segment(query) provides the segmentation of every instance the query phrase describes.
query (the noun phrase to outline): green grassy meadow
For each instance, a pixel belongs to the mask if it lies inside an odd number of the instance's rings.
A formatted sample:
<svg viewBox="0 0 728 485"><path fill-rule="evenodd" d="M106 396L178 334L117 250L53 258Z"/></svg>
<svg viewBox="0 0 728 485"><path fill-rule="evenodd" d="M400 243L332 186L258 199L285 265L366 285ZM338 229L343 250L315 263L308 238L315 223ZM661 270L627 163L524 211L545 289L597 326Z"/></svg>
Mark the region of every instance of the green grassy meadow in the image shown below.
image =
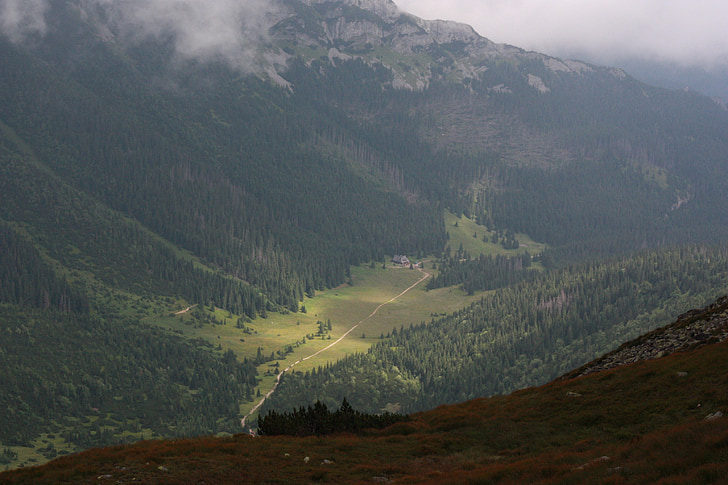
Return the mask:
<svg viewBox="0 0 728 485"><path fill-rule="evenodd" d="M454 251L458 250L460 246L474 258L481 254L488 255L505 255L512 256L527 252L534 256L544 251L546 245L532 240L528 235L519 233L516 236L521 246L517 249L504 249L502 245L490 242L493 232L464 215L458 218L455 214L445 210L445 224L449 237L449 247ZM489 241L484 241L484 237Z"/></svg>
<svg viewBox="0 0 728 485"><path fill-rule="evenodd" d="M431 320L434 315L453 312L480 297L468 296L458 288L446 288L430 291L425 290L426 278L404 295L404 291L423 278L424 273L414 269L397 267L388 262L385 270L379 262L373 269L368 264L351 269L353 285L345 285L321 292L303 302L307 312L282 314L270 313L267 318L260 318L243 324L245 328L238 328L236 324L239 317L219 308L214 311L215 324L200 324L192 315L193 310L176 315L171 314L149 318L147 322L162 326L188 338L204 338L223 351L232 349L240 359L256 357L259 347L263 356L274 355L274 360L261 364L258 370L261 378L259 389L261 394L266 394L275 384L275 369L283 370L294 364L297 371L307 371L355 352L365 352L378 338L396 328ZM313 357L307 358L330 345L358 324L357 328L337 344ZM319 322L331 321L331 331L318 336ZM257 401L242 404L241 411L246 414ZM424 272L432 273L426 261ZM210 309L206 307L205 314L212 316ZM374 309L385 303L373 316Z"/></svg>
<svg viewBox="0 0 728 485"><path fill-rule="evenodd" d="M258 389L261 395L268 393L275 384L277 373L292 366L298 371L307 371L336 361L352 353L365 352L376 341L396 328L430 321L433 317L453 312L481 298L483 293L470 296L457 287L443 288L426 291L427 277L436 273L432 258L425 258L422 269L409 269L387 262L383 269L382 263L366 264L351 268L351 282L319 293L303 302L304 312L282 314L269 313L267 318L259 318L236 325L241 317L219 308L191 309L184 313L150 317L147 322L162 326L188 338L203 338L222 351L233 350L240 360L244 358L254 359L260 350L262 356L273 359L260 365L258 371L261 380ZM539 254L546 247L522 234L517 235L522 247L516 250L506 250L501 245L483 241L483 235L489 240L492 233L485 227L464 216L458 217L446 211L445 220L451 249L461 246L472 255L514 255L528 251L532 254ZM259 402L259 398L241 405L241 414L246 415ZM319 335L319 322L330 322L331 330ZM216 323L200 323L199 317L201 313ZM337 341L355 325L359 325L338 343ZM187 309L183 301L180 310Z"/></svg>

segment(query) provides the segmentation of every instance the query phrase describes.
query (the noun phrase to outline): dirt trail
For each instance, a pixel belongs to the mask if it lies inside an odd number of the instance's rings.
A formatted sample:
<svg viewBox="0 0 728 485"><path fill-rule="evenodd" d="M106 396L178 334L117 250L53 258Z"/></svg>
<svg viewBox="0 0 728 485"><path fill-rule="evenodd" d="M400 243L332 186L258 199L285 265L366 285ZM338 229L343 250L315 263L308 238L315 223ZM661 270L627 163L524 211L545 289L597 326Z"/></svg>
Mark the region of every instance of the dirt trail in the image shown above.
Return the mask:
<svg viewBox="0 0 728 485"><path fill-rule="evenodd" d="M380 309L386 305L395 301L420 284L431 275L420 268L417 268L422 275L420 279L399 294L377 306L368 316L364 318L354 325L339 338L327 346L320 350L291 364L283 370L276 376L276 380L271 390L262 397L260 401L241 421L241 425L244 429L248 418L253 415L276 390L284 373L292 369L295 365L312 358L333 347L339 343L362 324L377 314Z"/></svg>
<svg viewBox="0 0 728 485"><path fill-rule="evenodd" d="M178 315L187 313L188 312L192 309L198 306L197 304L190 306L185 309L175 312L174 315Z"/></svg>

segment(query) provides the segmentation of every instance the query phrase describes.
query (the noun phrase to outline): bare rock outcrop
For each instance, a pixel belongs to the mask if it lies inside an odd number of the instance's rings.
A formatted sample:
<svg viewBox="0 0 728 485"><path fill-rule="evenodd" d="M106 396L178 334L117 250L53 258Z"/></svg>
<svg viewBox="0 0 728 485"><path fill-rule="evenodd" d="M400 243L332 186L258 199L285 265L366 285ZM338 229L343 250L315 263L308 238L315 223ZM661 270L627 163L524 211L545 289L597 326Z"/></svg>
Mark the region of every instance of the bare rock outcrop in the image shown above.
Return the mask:
<svg viewBox="0 0 728 485"><path fill-rule="evenodd" d="M702 309L691 310L679 316L675 322L665 327L653 331L624 344L614 351L567 374L562 378L569 379L645 360L659 358L677 352L682 352L695 349L705 345L720 342L728 339L728 296L723 296L707 307Z"/></svg>

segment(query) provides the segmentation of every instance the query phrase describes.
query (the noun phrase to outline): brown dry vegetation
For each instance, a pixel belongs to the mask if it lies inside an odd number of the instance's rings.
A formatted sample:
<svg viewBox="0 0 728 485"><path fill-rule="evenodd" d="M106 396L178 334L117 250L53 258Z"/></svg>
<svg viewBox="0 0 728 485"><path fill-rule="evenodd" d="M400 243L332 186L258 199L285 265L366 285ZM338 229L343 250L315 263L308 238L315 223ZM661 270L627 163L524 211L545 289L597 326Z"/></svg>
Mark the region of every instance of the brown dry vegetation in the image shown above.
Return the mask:
<svg viewBox="0 0 728 485"><path fill-rule="evenodd" d="M516 392L511 395L470 401L414 415L412 420L362 437L349 435L304 438L235 436L228 438L206 438L172 441L145 441L133 445L91 450L59 459L40 467L17 470L0 474L0 483L151 483L174 484L273 483L361 483L386 480L395 483L541 483L545 484L624 483L723 483L728 473L728 417L706 420L707 416L719 411L728 412L728 343L718 343L692 351Z"/></svg>

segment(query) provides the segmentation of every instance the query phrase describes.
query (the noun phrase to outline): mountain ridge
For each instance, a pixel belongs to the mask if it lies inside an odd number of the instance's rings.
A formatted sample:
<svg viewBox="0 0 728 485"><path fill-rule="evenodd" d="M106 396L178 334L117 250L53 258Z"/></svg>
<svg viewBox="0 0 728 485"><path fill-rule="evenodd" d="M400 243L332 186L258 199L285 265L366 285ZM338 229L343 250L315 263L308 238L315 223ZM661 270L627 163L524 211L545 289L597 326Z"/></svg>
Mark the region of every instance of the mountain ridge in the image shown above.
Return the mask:
<svg viewBox="0 0 728 485"><path fill-rule="evenodd" d="M459 81L477 77L487 69L483 63L496 58L522 57L540 60L554 72L568 72L576 74L593 71L597 67L578 61L562 60L504 44L497 44L480 35L470 25L446 20L427 20L399 11L394 3L389 1L353 1L333 2L329 1L299 2L292 0L278 4L280 9L269 29L272 40L316 43L325 50L329 60L358 58L370 63L381 63L394 74L393 87L400 89L421 90L444 74ZM268 63L267 73L275 72L273 78L289 88L291 83L284 81L286 68L284 61L291 58L287 51L275 47L262 54ZM311 6L313 12L309 15L301 33L282 27L287 24L294 25L292 19L301 16L300 7L288 10L284 7L297 4ZM619 78L627 77L623 71L611 67L609 71ZM387 49L400 56L400 60L392 61L391 56L386 54ZM372 51L372 44L386 51L380 52ZM536 89L542 89L543 82L538 78ZM357 14L358 10L377 17ZM344 7L357 8L353 11Z"/></svg>

